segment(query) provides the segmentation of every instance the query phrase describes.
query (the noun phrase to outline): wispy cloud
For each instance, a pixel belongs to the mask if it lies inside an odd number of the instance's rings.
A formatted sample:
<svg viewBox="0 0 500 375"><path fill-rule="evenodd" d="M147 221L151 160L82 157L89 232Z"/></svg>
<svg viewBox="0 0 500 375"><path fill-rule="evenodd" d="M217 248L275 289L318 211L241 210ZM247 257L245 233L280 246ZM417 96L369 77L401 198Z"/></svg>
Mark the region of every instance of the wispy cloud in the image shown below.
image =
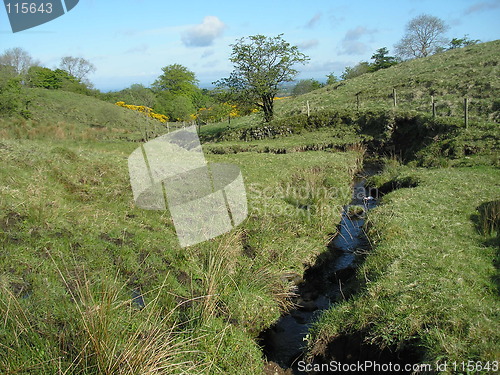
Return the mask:
<svg viewBox="0 0 500 375"><path fill-rule="evenodd" d="M204 59L215 54L215 51L213 49L209 49L209 50L204 51L202 55L201 56L202 59Z"/></svg>
<svg viewBox="0 0 500 375"><path fill-rule="evenodd" d="M487 11L495 9L500 8L500 0L496 0L492 1L484 1L476 3L467 8L464 12L465 15L467 15L478 12Z"/></svg>
<svg viewBox="0 0 500 375"><path fill-rule="evenodd" d="M318 46L319 42L317 39L310 39L312 40L307 40L302 42L297 45L300 49L305 50L313 48L317 46Z"/></svg>
<svg viewBox="0 0 500 375"><path fill-rule="evenodd" d="M356 28L348 30L344 38L344 41L354 41L358 40L363 36L372 34L376 30L369 30L362 26L361 26L356 27Z"/></svg>
<svg viewBox="0 0 500 375"><path fill-rule="evenodd" d="M124 52L126 54L141 54L146 53L149 47L147 44L143 44L132 47Z"/></svg>
<svg viewBox="0 0 500 375"><path fill-rule="evenodd" d="M311 29L315 27L319 22L322 17L322 13L320 12L318 12L306 23L305 27Z"/></svg>
<svg viewBox="0 0 500 375"><path fill-rule="evenodd" d="M366 36L371 36L378 31L375 29L368 29L362 26L358 26L358 27L348 30L345 35L341 43L341 47L340 54L351 55L359 55L365 53L369 50L369 45L359 40Z"/></svg>
<svg viewBox="0 0 500 375"><path fill-rule="evenodd" d="M340 52L340 54L349 55L360 55L366 53L369 49L368 45L365 43L357 41L343 41L342 44L342 48Z"/></svg>
<svg viewBox="0 0 500 375"><path fill-rule="evenodd" d="M202 23L191 27L183 33L182 37L182 41L186 47L204 47L212 45L215 39L222 36L224 30L226 26L218 17L214 16L208 16L204 18Z"/></svg>

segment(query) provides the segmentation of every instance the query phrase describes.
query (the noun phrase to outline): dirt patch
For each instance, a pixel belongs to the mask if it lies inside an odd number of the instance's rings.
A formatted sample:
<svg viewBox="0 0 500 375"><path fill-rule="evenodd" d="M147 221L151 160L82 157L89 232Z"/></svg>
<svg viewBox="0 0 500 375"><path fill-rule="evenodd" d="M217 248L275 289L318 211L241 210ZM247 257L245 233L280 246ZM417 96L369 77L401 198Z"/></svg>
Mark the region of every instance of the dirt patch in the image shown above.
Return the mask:
<svg viewBox="0 0 500 375"><path fill-rule="evenodd" d="M293 373L291 369L284 370L277 364L273 362L267 362L264 368L263 374L266 375L293 375Z"/></svg>

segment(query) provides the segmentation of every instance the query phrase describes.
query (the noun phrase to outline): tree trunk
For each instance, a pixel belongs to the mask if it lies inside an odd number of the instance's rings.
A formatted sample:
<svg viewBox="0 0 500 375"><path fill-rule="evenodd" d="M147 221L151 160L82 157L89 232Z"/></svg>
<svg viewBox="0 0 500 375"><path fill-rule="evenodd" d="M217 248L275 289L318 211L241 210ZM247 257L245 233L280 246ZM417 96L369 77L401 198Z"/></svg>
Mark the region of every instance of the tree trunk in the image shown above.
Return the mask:
<svg viewBox="0 0 500 375"><path fill-rule="evenodd" d="M266 95L262 95L263 106L264 116L265 122L270 122L273 118L273 114L274 96L270 94L264 94Z"/></svg>

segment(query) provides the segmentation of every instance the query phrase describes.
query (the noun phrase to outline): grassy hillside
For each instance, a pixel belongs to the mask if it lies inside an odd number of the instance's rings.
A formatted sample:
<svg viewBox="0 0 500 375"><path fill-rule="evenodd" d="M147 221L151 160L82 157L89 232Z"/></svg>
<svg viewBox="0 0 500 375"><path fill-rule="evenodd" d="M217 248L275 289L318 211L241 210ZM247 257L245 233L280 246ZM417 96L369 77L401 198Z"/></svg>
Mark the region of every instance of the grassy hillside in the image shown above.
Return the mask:
<svg viewBox="0 0 500 375"><path fill-rule="evenodd" d="M28 102L27 108L31 115L30 120L20 119L13 120L0 117L0 136L7 138L30 139L60 139L100 140L109 139L139 140L146 137L146 133L162 133L166 131L162 124L139 113L100 100L93 97L60 90L34 89L24 88Z"/></svg>
<svg viewBox="0 0 500 375"><path fill-rule="evenodd" d="M413 110L430 113L431 109L431 96L434 96L438 116L459 116L463 114L462 105L464 96L470 99L470 115L477 119L486 120L500 119L500 103L497 98L500 91L500 71L499 60L500 40L459 49L452 50L425 58L408 61L386 69L328 86L299 97L276 102L277 116L282 117L304 111L307 100L312 111L334 108L342 108L357 109L356 95L359 94L360 108L381 108L388 109L393 107L392 89L396 89L398 109Z"/></svg>
<svg viewBox="0 0 500 375"><path fill-rule="evenodd" d="M275 102L275 116L278 121L286 121L299 114L306 114L308 101L311 113L324 111L357 112L393 110L393 89L396 89L397 101L397 110L403 112L414 111L427 114L432 114L431 95L436 103L436 112L439 117L463 116L463 97L470 98L469 113L472 122L496 121L500 120L500 103L498 98L500 91L500 71L499 60L500 40L459 49L452 50L425 58L407 61L398 65L334 84L301 96L282 99ZM224 131L256 126L261 120L260 114L233 120L230 125L225 123L205 127L203 132L208 135ZM357 96L359 96L359 109L357 102Z"/></svg>
<svg viewBox="0 0 500 375"><path fill-rule="evenodd" d="M208 161L237 164L242 170L248 195L249 217L238 229L217 238L185 249L180 248L169 212L147 211L134 206L127 169L127 156L140 145L137 141L166 131L160 124L138 113L89 97L64 92L38 89L28 90L31 120L0 118L0 373L13 374L81 373L86 374L188 373L193 374L262 374L265 362L255 338L290 306L289 293L307 266L314 263L336 232L342 206L350 200L352 178L360 167L367 147L374 155L392 154L383 172L370 181L387 194L370 217L369 235L373 245L350 288L358 292L346 301L337 301L318 321L308 338L311 358L340 359L333 347L345 338L354 337L353 343L398 352L410 347L419 361L498 359L498 253L499 141L498 110L499 79L498 64L499 40L412 61L276 103L276 121L264 126L256 115L201 128ZM471 98L471 120L469 128L463 126L460 107L464 96ZM430 95L434 95L438 111L436 119L429 112ZM398 90L398 108L392 108L392 88ZM309 101L310 117L304 112ZM404 187L391 193L389 187ZM360 108L355 103L359 92Z"/></svg>

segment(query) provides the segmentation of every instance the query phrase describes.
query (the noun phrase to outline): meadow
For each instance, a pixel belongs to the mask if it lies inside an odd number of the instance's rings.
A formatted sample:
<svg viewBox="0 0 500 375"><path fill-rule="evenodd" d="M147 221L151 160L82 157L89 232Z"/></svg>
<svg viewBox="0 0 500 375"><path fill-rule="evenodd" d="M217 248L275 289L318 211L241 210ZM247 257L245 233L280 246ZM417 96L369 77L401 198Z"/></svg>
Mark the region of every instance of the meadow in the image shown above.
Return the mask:
<svg viewBox="0 0 500 375"><path fill-rule="evenodd" d="M11 374L262 374L267 364L256 338L291 307L291 296L297 279L325 252L336 232L343 206L350 201L352 180L368 160L378 163L382 171L368 180L384 195L378 207L370 212L366 230L372 246L361 258L346 300L335 301L313 326L307 339L306 358L318 361L346 358L354 344L375 355L389 352L422 363L453 361L494 361L500 359L498 273L500 172L498 110L498 40L415 60L326 87L301 96L276 101L276 120L264 125L257 114L201 127L200 135L208 162L236 164L241 168L247 191L249 215L243 224L227 234L187 248L180 248L169 211L145 211L134 206L126 159L146 138L168 132L162 125L133 111L83 95L30 88L32 119L0 117L0 373ZM466 129L461 108L464 96L471 97L471 121ZM439 103L436 117L429 111L430 95ZM392 89L398 90L398 106L394 109ZM361 91L359 108L355 97Z"/></svg>

